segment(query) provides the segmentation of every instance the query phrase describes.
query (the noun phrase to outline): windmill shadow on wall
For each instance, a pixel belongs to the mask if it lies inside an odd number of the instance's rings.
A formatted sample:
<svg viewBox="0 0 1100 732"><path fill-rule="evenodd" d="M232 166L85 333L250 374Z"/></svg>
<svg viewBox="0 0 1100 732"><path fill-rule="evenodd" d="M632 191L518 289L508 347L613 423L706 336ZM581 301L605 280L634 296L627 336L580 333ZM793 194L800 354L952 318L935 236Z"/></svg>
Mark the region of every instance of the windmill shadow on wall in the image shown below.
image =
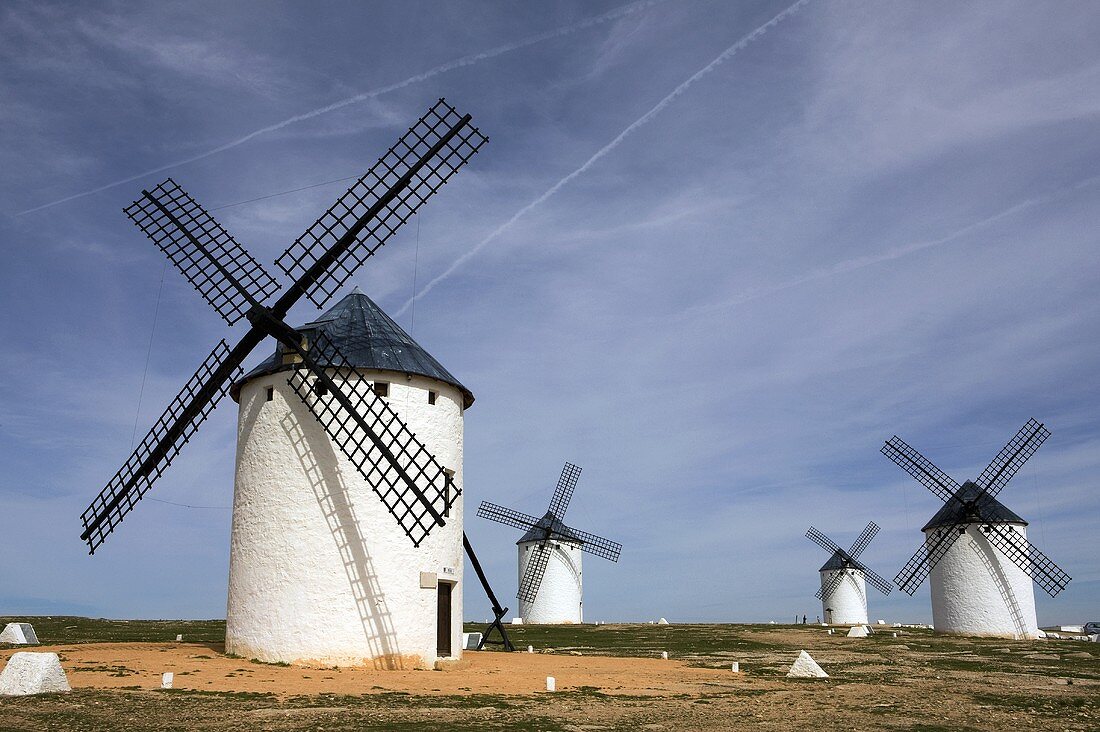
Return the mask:
<svg viewBox="0 0 1100 732"><path fill-rule="evenodd" d="M364 641L371 647L373 664L376 669L401 670L405 667L391 613L364 538L347 483L341 477L334 452L330 443L319 435L307 435L313 425L303 423L290 411L280 422L313 489L318 506L331 534L347 575L349 589L362 625Z"/></svg>

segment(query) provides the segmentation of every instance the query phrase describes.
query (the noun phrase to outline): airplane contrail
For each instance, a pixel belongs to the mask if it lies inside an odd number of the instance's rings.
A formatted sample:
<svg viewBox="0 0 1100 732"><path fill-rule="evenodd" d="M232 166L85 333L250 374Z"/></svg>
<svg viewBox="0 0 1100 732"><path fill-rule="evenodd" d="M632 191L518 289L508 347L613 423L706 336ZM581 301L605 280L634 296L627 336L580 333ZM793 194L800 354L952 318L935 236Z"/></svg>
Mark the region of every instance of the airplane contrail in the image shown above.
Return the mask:
<svg viewBox="0 0 1100 732"><path fill-rule="evenodd" d="M706 65L683 82L648 111L628 126L611 141L601 148L579 167L561 179L542 194L519 210L512 216L452 263L446 270L427 283L420 291L408 299L395 315L400 316L416 301L428 293L486 246L515 224L519 219L551 197L567 184L588 170L598 161L619 146L626 137L647 123L692 86L696 82L806 4L811 0L798 0L726 49Z"/></svg>
<svg viewBox="0 0 1100 732"><path fill-rule="evenodd" d="M354 95L258 129L236 139L196 155L155 168L19 212L18 216L29 214L131 182L147 176L201 160L241 145L257 137L318 116L398 90L452 70L477 63L513 51L545 41L571 34L590 27L633 14L666 0L641 0L612 9L608 12L488 50L456 59L392 84L369 91Z"/></svg>

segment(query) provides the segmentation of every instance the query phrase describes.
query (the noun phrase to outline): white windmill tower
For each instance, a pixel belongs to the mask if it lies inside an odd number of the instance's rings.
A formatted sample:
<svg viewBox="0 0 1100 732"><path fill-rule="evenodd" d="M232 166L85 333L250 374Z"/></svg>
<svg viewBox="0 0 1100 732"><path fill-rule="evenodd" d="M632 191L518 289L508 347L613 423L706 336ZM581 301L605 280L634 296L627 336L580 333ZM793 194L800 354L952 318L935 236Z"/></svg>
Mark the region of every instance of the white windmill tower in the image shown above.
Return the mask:
<svg viewBox="0 0 1100 732"><path fill-rule="evenodd" d="M460 646L462 610L462 454L464 409L473 403L473 395L370 299L356 289L316 321L295 329L309 342L328 341L345 359L333 377L346 393L373 397L371 408L399 447L413 436L450 474L439 506L446 523L427 534L417 522L395 522L393 517L417 508L412 496L400 496L387 480L385 467L366 457L364 475L356 461L368 451L357 447L350 458L325 431L331 420L324 407L325 395L315 395L283 347L233 386L232 393L240 405L227 616L226 651L258 660L404 668L431 665L437 656L452 656ZM412 442L408 454L421 449Z"/></svg>
<svg viewBox="0 0 1100 732"><path fill-rule="evenodd" d="M892 589L891 584L857 560L880 529L874 522L869 522L847 552L817 529L811 526L806 533L806 537L831 553L829 559L820 569L820 588L815 595L822 601L823 617L826 623L840 625L863 625L868 623L867 595L866 586L868 582L886 596Z"/></svg>
<svg viewBox="0 0 1100 732"><path fill-rule="evenodd" d="M524 624L566 624L583 622L583 584L581 554L587 552L616 562L621 552L621 544L566 526L562 520L582 471L580 467L566 463L547 511L541 519L483 501L478 509L477 516L527 530L518 542L519 612Z"/></svg>
<svg viewBox="0 0 1100 732"><path fill-rule="evenodd" d="M93 554L153 485L228 391L240 400L238 455L234 504L226 646L229 652L267 661L406 668L432 665L437 657L460 654L463 548L493 604L494 622L510 650L500 619L507 611L498 604L461 529L462 417L473 395L362 293L351 294L316 322L295 330L284 319L303 297L322 307L361 266L488 141L472 123L441 98L278 259L277 264L292 281L284 288L189 195L170 178L141 196L125 211L230 326L245 318L249 329L232 349L222 340L180 392L135 451L84 512L82 537ZM277 342L276 354L240 381L242 363L269 336Z"/></svg>
<svg viewBox="0 0 1100 732"><path fill-rule="evenodd" d="M926 540L894 579L900 588L911 595L930 574L933 623L935 631L952 634L1034 639L1038 634L1032 580L1054 598L1072 579L1025 538L1027 522L995 499L1001 490L1050 434L1044 425L1031 418L976 479L960 485L897 436L886 442L881 451L925 486L945 504L922 529Z"/></svg>

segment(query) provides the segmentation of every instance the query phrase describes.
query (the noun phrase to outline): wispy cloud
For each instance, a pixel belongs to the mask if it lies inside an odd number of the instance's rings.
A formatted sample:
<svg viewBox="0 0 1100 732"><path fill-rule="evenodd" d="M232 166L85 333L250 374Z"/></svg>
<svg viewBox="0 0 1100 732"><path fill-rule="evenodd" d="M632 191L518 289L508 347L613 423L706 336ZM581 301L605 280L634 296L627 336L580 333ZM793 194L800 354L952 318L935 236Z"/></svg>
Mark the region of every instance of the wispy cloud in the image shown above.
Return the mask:
<svg viewBox="0 0 1100 732"><path fill-rule="evenodd" d="M770 285L748 289L734 297L717 302L691 307L673 316L677 319L690 319L704 313L731 308L805 284L865 268L869 266L902 258L918 252L962 239L968 235L1033 208L1053 201L1069 192L1100 183L1100 176L1094 176L1057 192L1045 196L1027 199L935 239L918 241L889 249L880 253L864 255L852 258Z"/></svg>
<svg viewBox="0 0 1100 732"><path fill-rule="evenodd" d="M20 216L42 210L119 186L156 173L162 172L204 159L240 146L256 138L355 104L361 103L424 81L447 72L487 60L539 43L564 36L644 10L665 0L643 0L615 8L603 14L487 50L458 58L392 84L348 97L260 128L210 150L120 179L19 212ZM177 64L180 49L164 51L162 55ZM195 49L184 49L191 54Z"/></svg>

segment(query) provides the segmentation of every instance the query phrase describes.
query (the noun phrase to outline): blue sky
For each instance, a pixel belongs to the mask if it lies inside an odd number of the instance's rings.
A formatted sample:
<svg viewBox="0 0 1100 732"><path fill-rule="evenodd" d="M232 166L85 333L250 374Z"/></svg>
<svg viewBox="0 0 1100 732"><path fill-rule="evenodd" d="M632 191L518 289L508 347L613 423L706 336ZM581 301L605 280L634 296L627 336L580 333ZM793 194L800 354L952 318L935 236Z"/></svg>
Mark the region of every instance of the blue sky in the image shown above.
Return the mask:
<svg viewBox="0 0 1100 732"><path fill-rule="evenodd" d="M7 366L0 384L0 613L74 613L120 617L224 616L236 414L227 400L102 552L90 559L79 540L79 514L129 453L136 418L139 439L217 340L236 337L120 212L141 190L171 174L263 262L272 262L348 185L341 182L265 197L361 173L439 95L470 112L492 141L354 280L477 395L466 417L465 495L541 514L564 460L584 466L569 522L625 544L620 563L586 562L587 619L762 621L820 612L813 594L824 553L802 536L811 523L846 545L870 519L884 528L863 558L891 578L915 549L938 500L877 452L896 433L961 481L974 476L1030 416L1045 422L1054 434L1000 495L1031 523L1030 538L1075 578L1057 600L1037 591L1040 624L1094 620L1100 600L1095 482L1100 466L1100 273L1096 253L1100 214L1100 13L1093 4L808 3L767 26L788 3L618 2L62 4L11 2L0 7L0 301ZM515 532L475 518L465 524L502 598L515 592ZM930 620L927 583L916 595L871 596L872 617ZM482 618L486 601L469 582L467 617ZM317 314L307 302L290 319L303 323Z"/></svg>

